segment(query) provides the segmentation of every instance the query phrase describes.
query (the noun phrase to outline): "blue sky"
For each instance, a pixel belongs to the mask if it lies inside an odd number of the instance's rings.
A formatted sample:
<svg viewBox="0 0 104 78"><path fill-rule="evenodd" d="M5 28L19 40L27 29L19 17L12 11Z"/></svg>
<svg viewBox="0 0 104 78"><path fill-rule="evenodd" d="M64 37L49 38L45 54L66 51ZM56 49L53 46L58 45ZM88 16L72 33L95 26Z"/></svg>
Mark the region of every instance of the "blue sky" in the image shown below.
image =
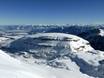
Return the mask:
<svg viewBox="0 0 104 78"><path fill-rule="evenodd" d="M1 25L22 24L100 24L104 23L104 0L0 0L0 23Z"/></svg>

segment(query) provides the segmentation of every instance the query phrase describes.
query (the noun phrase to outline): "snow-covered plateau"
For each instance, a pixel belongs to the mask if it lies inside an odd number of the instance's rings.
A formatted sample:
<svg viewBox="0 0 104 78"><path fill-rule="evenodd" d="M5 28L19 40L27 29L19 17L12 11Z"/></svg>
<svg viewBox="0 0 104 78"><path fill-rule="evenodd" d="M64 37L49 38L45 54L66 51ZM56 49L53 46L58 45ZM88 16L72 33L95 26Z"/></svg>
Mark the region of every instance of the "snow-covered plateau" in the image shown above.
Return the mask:
<svg viewBox="0 0 104 78"><path fill-rule="evenodd" d="M88 41L81 38L77 36L69 34L59 33L36 33L38 34L30 35L26 35L22 37L18 37L18 39L10 40L8 36L8 39L4 38L5 40L0 39L1 46L0 46L2 50L0 50L0 78L104 78L104 52L97 50L93 49ZM3 43L1 42L3 41ZM3 50L5 51L2 51Z"/></svg>

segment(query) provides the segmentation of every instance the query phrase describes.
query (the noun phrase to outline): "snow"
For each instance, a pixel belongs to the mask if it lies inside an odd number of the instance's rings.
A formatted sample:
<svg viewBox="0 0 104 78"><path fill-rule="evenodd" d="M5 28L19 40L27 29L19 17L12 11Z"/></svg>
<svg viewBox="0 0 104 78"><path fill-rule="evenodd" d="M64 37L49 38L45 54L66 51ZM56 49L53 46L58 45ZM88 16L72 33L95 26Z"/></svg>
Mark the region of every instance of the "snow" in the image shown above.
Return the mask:
<svg viewBox="0 0 104 78"><path fill-rule="evenodd" d="M78 40L80 38L81 40L81 38L74 35L62 33L38 33L34 35L30 35L27 37L34 37L32 38L36 37L34 38L45 37L54 39L58 39L62 40L64 38L70 38L68 39L73 38L75 41L77 37Z"/></svg>
<svg viewBox="0 0 104 78"><path fill-rule="evenodd" d="M100 31L99 35L104 36L104 30L103 29L99 29Z"/></svg>
<svg viewBox="0 0 104 78"><path fill-rule="evenodd" d="M74 54L78 56L78 58L82 59L88 63L89 64L94 66L98 66L99 65L99 61L104 60L104 53L99 51L97 51L99 52L95 54L91 53L76 53Z"/></svg>
<svg viewBox="0 0 104 78"><path fill-rule="evenodd" d="M69 34L61 33L39 33L37 34L28 36L28 37L35 38L43 38L41 37L45 38L50 39L62 40L66 40L67 41L65 44L65 42L62 44L61 45L67 44L67 43L69 44L65 46L69 46L68 45L70 46L72 51L74 52L78 52L79 49L79 53L80 52L92 51L93 49L89 44L89 42L88 41L81 38L77 36ZM44 44L42 45L53 45L51 46L55 45L56 42L52 42L52 43L47 44L49 43L45 44L47 43L39 43L40 45ZM76 50L77 48L78 50Z"/></svg>
<svg viewBox="0 0 104 78"><path fill-rule="evenodd" d="M2 44L10 38L0 37L0 44Z"/></svg>
<svg viewBox="0 0 104 78"><path fill-rule="evenodd" d="M20 61L13 58L8 55L2 51L0 49L0 78L45 78L39 75L41 74L35 74L35 71L33 72L30 71L26 65L20 62Z"/></svg>
<svg viewBox="0 0 104 78"><path fill-rule="evenodd" d="M81 73L77 71L70 71L59 69L55 69L50 67L44 66L35 65L35 66L23 63L18 60L11 57L5 53L1 50L0 51L0 78L70 78L68 77L75 78L91 78L93 77L88 77L88 76Z"/></svg>

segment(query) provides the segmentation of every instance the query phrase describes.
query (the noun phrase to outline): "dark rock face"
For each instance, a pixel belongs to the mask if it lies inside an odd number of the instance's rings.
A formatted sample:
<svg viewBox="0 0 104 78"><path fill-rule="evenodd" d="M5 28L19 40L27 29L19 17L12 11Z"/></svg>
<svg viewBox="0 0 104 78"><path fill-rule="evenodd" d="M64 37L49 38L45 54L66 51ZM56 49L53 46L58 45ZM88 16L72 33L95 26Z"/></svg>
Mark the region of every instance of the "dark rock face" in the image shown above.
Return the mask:
<svg viewBox="0 0 104 78"><path fill-rule="evenodd" d="M77 36L79 36L89 41L91 45L94 49L104 51L104 36L101 36L99 35L100 31L99 29L95 29L85 32L82 33Z"/></svg>
<svg viewBox="0 0 104 78"><path fill-rule="evenodd" d="M98 36L94 36L96 37L89 37L89 39L88 39L90 42L92 47L93 47L97 50L99 50L104 51L104 37Z"/></svg>

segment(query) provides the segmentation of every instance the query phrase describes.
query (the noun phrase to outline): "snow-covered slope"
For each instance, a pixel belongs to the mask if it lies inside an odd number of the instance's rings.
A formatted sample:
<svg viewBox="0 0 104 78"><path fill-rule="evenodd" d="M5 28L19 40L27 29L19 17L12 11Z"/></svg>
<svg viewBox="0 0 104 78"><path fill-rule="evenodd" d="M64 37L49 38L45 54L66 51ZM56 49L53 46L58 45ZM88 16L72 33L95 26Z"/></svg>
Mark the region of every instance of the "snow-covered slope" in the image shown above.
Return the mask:
<svg viewBox="0 0 104 78"><path fill-rule="evenodd" d="M76 77L81 78L90 78L92 77L88 77L88 76L76 71L59 70L46 67L40 66L35 65L35 66L28 65L21 62L20 61L13 58L8 55L1 50L0 51L0 78L70 78L68 77L74 78L78 78ZM74 75L75 74L77 75Z"/></svg>
<svg viewBox="0 0 104 78"><path fill-rule="evenodd" d="M16 58L21 60L25 62L26 63L33 65L37 65L36 64L41 66L41 65L45 66L43 68L48 70L50 71L47 71L54 75L51 76L55 76L57 78L69 78L71 75L72 77L71 78L84 78L85 76L84 77L80 77L81 74L81 76L83 75L82 73L86 74L90 76L99 77L97 78L102 78L104 77L103 73L102 73L104 69L103 66L104 54L103 52L94 50L90 45L89 42L79 37L72 35L61 33L40 33L33 35L29 35L21 38L14 41L8 45L4 47L4 50L8 51L8 53ZM63 73L63 70L65 75L58 75L62 73ZM72 76L73 74L78 74L78 76ZM52 73L53 71L54 73L54 74ZM99 71L100 69L100 73Z"/></svg>
<svg viewBox="0 0 104 78"><path fill-rule="evenodd" d="M30 66L30 70L28 66L18 60L11 57L5 53L1 50L0 51L0 78L44 78L44 77L40 75L42 74L35 72L38 70L34 68L34 73L31 69L31 68Z"/></svg>

